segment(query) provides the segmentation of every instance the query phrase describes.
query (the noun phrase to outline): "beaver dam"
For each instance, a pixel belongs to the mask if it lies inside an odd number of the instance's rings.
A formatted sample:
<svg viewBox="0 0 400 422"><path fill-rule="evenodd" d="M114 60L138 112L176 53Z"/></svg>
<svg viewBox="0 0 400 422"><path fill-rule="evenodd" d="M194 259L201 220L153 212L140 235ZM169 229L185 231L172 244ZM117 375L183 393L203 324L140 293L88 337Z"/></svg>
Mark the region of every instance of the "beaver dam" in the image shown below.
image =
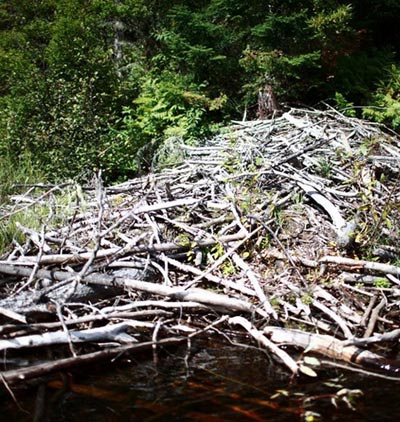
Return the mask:
<svg viewBox="0 0 400 422"><path fill-rule="evenodd" d="M292 109L279 117L269 120L236 122L217 136L197 146L188 146L175 139L168 141L158 156L158 171L112 187L104 187L99 176L87 187L73 184L18 186L0 213L2 231L15 234L0 261L1 300L0 349L3 353L2 381L9 390L12 385L102 360L108 362L121 356L147 350L152 353L180 343L189 348L192 338L216 336L239 347L253 345L266 352L295 376L318 377L318 357L356 367L372 376L400 377L400 364L395 358L400 336L400 182L400 138L377 125L344 116L333 110L323 111ZM304 350L299 361L291 351Z"/></svg>

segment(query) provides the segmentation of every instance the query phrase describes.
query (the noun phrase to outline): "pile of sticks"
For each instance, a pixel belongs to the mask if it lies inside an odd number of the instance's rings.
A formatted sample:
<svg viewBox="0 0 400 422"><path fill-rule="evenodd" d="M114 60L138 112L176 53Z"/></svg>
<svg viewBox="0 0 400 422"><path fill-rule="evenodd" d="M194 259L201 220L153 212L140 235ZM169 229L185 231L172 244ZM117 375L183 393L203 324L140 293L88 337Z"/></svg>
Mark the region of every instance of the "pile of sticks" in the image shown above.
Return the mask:
<svg viewBox="0 0 400 422"><path fill-rule="evenodd" d="M399 370L398 364L375 353L375 346L382 343L393 350L399 341L400 269L399 265L400 141L397 136L373 124L345 116L333 110L324 111L292 109L279 117L269 120L235 122L218 135L195 146L184 145L179 139L168 140L155 159L155 172L118 185L104 187L99 174L88 187L72 184L23 186L0 211L0 224L5 227L29 211L36 216L35 224L28 226L19 221L17 234L0 260L0 315L2 319L0 349L4 352L2 380L10 383L133 351L185 342L196 336L213 334L227 336L246 332L249 344L255 342L279 358L292 372L315 376L316 372L303 361L295 361L280 345L289 344L326 357L360 365L372 373L383 370L395 377ZM64 357L20 367L18 350L25 348L64 350Z"/></svg>

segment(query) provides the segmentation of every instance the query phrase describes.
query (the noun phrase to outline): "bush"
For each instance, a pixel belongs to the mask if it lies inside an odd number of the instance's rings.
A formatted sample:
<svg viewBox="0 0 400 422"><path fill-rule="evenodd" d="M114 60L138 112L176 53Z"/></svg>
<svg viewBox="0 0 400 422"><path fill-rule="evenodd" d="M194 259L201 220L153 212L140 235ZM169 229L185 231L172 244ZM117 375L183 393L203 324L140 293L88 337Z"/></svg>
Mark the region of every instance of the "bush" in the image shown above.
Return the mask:
<svg viewBox="0 0 400 422"><path fill-rule="evenodd" d="M167 139L171 137L179 137L190 143L206 136L209 130L208 111L222 107L225 101L225 97L221 96L212 100L203 93L203 86L192 83L191 78L169 71L163 71L158 77L152 77L146 76L142 81L142 88L138 97L133 101L131 106L123 107L123 117L112 130L113 135L123 150L131 154L136 154L138 160L135 167L144 169L150 167L153 155L160 145ZM133 170L133 163L131 162L131 170Z"/></svg>
<svg viewBox="0 0 400 422"><path fill-rule="evenodd" d="M388 70L388 73L387 81L382 83L372 98L371 106L367 107L363 109L363 117L373 120L380 123L384 123L389 125L395 130L400 131L400 68L394 65Z"/></svg>

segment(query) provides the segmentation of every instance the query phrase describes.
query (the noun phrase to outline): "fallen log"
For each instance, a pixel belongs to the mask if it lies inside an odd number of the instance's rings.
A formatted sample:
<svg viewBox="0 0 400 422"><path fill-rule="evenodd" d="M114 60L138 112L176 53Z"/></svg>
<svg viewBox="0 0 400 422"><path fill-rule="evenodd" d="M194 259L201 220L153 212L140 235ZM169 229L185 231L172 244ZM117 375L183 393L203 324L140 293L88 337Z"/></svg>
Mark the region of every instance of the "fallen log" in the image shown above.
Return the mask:
<svg viewBox="0 0 400 422"><path fill-rule="evenodd" d="M115 288L131 289L146 292L176 300L195 302L227 311L235 312L240 311L248 313L257 313L264 317L269 317L266 311L256 307L250 302L234 298L221 294L198 288L187 289L180 287L172 287L133 279L116 277L98 273L92 273L83 277L80 281L85 284L90 284ZM38 270L36 274L38 278L44 278L57 281L72 281L78 277L78 273L63 271ZM23 276L28 277L32 268L26 267L0 264L0 273Z"/></svg>
<svg viewBox="0 0 400 422"><path fill-rule="evenodd" d="M332 359L341 360L350 364L356 364L368 369L382 371L388 374L400 377L400 362L391 360L374 353L351 344L347 341L343 341L335 338L329 335L316 334L294 329L288 329L268 326L263 328L263 332L269 339L275 343L289 345L304 349L306 353L311 352L319 354ZM362 339L358 339L357 344L362 343Z"/></svg>

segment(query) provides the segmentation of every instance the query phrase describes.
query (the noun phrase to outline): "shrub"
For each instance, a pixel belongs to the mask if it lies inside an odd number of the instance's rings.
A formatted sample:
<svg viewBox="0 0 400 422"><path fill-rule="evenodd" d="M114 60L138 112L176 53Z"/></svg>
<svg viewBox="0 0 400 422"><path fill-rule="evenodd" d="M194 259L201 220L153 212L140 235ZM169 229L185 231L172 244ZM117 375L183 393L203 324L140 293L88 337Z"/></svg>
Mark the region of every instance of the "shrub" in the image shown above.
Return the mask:
<svg viewBox="0 0 400 422"><path fill-rule="evenodd" d="M380 123L384 123L389 125L395 130L400 131L400 68L394 65L392 65L388 71L388 76L386 82L382 82L372 98L372 105L363 109L363 117L373 120Z"/></svg>

